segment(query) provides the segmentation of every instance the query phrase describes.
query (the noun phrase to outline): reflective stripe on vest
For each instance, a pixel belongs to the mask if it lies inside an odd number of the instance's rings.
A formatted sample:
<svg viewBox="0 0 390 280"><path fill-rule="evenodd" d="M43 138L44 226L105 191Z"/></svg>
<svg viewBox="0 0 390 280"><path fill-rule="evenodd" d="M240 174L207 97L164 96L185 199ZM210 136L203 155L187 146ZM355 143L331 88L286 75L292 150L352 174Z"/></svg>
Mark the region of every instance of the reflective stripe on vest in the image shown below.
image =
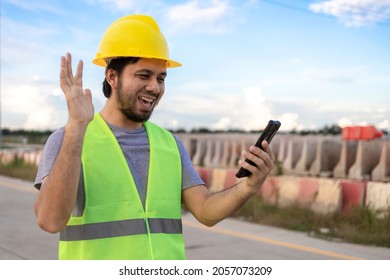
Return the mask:
<svg viewBox="0 0 390 280"><path fill-rule="evenodd" d="M149 143L150 154L147 192L144 210L132 175L122 151L116 139L111 130L98 113L88 126L83 145L82 161L85 196L85 208L82 216L72 216L67 225L60 235L59 254L60 259L185 259L184 239L182 234L181 213L181 160L176 141L171 133L149 122L144 123Z"/></svg>
<svg viewBox="0 0 390 280"><path fill-rule="evenodd" d="M60 241L71 241L90 240L95 239L116 237L141 234L147 234L147 230L144 219L130 219L127 220L104 222L92 224L88 224L67 226L65 230L60 233ZM182 232L182 221L179 219L163 219L156 218L152 219L148 219L150 233L181 234Z"/></svg>

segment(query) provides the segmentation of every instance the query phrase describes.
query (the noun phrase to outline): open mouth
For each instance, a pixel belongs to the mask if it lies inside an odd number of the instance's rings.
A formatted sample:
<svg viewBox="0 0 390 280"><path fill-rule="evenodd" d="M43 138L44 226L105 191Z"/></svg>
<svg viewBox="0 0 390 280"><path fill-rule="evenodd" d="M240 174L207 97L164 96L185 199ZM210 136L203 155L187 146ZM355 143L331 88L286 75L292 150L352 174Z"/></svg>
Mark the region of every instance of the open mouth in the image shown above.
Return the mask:
<svg viewBox="0 0 390 280"><path fill-rule="evenodd" d="M142 105L148 108L151 108L156 100L156 98L148 96L140 96L138 99L140 100L141 104Z"/></svg>

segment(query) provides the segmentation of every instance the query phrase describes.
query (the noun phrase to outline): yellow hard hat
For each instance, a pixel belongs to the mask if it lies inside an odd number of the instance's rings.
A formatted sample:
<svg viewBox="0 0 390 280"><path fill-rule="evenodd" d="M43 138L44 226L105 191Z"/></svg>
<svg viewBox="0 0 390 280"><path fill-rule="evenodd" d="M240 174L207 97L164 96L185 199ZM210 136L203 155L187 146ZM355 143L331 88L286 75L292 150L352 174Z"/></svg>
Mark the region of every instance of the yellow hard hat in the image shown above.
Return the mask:
<svg viewBox="0 0 390 280"><path fill-rule="evenodd" d="M131 57L152 58L164 60L166 61L168 67L179 67L181 64L169 58L168 45L163 34L161 33L158 25L152 17L145 15L128 15L117 20L110 25L103 36L99 46L98 51L93 61L94 64L106 67L109 59L120 57Z"/></svg>

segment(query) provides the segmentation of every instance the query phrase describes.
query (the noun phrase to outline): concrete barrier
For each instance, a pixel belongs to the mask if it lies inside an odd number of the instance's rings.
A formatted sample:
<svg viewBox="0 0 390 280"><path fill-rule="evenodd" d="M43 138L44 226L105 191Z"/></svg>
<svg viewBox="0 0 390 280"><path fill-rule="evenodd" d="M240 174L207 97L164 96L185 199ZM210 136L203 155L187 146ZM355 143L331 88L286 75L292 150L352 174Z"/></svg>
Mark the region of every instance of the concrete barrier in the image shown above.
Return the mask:
<svg viewBox="0 0 390 280"><path fill-rule="evenodd" d="M278 195L278 206L283 207L289 206L297 203L297 201L300 185L300 179L299 177L291 176L282 176L279 181L280 183Z"/></svg>
<svg viewBox="0 0 390 280"><path fill-rule="evenodd" d="M371 180L371 173L373 169L377 166L379 162L380 152L382 147L383 141L381 140L368 140L366 141L359 141L358 144L357 153L355 162L349 170L348 174L348 178L360 180Z"/></svg>
<svg viewBox="0 0 390 280"><path fill-rule="evenodd" d="M280 162L283 163L285 160L287 156L287 150L288 136L286 135L284 135L279 137L279 144L278 151L276 159Z"/></svg>
<svg viewBox="0 0 390 280"><path fill-rule="evenodd" d="M317 198L320 181L318 178L304 177L300 177L299 180L299 187L297 201L300 207L307 208L311 208L311 207Z"/></svg>
<svg viewBox="0 0 390 280"><path fill-rule="evenodd" d="M220 167L224 167L222 163L222 158L224 146L224 141L218 138L218 139L215 140L215 144L214 149L215 147L215 153L211 163L211 167L216 167L216 168Z"/></svg>
<svg viewBox="0 0 390 280"><path fill-rule="evenodd" d="M337 164L340 160L341 148L341 143L340 139L332 137L333 138L322 138L318 140L316 152L315 159L310 168L309 174L313 176L330 177L332 176L333 171Z"/></svg>
<svg viewBox="0 0 390 280"><path fill-rule="evenodd" d="M281 138L284 138L281 135L277 134L276 134L273 139L270 145L272 151L275 157L275 159L277 159L279 158L279 154L281 142Z"/></svg>
<svg viewBox="0 0 390 280"><path fill-rule="evenodd" d="M366 192L367 186L367 182L358 181L352 180L343 179L339 180L342 194L342 206L341 211L346 214L350 213L354 208L361 208L365 203Z"/></svg>
<svg viewBox="0 0 390 280"><path fill-rule="evenodd" d="M390 182L390 140L387 140L383 142L382 148L378 165L373 169L371 179L374 181Z"/></svg>
<svg viewBox="0 0 390 280"><path fill-rule="evenodd" d="M390 183L374 182L369 182L367 185L366 206L370 209L376 211L380 214L380 216L390 215Z"/></svg>
<svg viewBox="0 0 390 280"><path fill-rule="evenodd" d="M212 180L210 185L209 186L209 191L213 193L218 192L224 189L227 172L227 169L214 168L213 170L212 168Z"/></svg>
<svg viewBox="0 0 390 280"><path fill-rule="evenodd" d="M194 154L192 158L192 163L196 166L204 166L204 159L206 152L206 140L202 138L198 138L196 141L195 150Z"/></svg>
<svg viewBox="0 0 390 280"><path fill-rule="evenodd" d="M212 178L211 182L209 186L209 190L213 193L222 191L232 187L244 179L238 179L235 175L237 171L236 169L217 168L213 168L215 169L212 169L212 174L211 178Z"/></svg>
<svg viewBox="0 0 390 280"><path fill-rule="evenodd" d="M224 183L224 189L226 189L230 188L234 186L245 179L240 179L235 176L236 172L237 174L237 169L235 168L229 168L231 169L227 169L226 176Z"/></svg>
<svg viewBox="0 0 390 280"><path fill-rule="evenodd" d="M301 177L288 175L289 176L271 176L267 178L257 195L266 203L283 207L294 205L309 209L317 213L324 214L339 212L347 214L354 208L360 208L367 204L372 210L386 212L390 207L390 183L385 183L367 182L355 180L345 179L340 180L329 178ZM216 169L201 167L196 167L201 177L205 182L211 192L218 192L232 187L242 180L235 177L237 169L224 169L220 168Z"/></svg>
<svg viewBox="0 0 390 280"><path fill-rule="evenodd" d="M279 196L280 182L280 177L268 177L261 188L258 194L262 199L265 202L271 205L276 205L278 201Z"/></svg>
<svg viewBox="0 0 390 280"><path fill-rule="evenodd" d="M301 175L308 175L309 173L310 167L315 159L316 157L316 150L318 145L317 144L319 141L317 137L306 137L301 141L303 142L302 153L293 170L294 174Z"/></svg>
<svg viewBox="0 0 390 280"><path fill-rule="evenodd" d="M4 150L2 150L1 153L1 164L6 165L10 164L15 161L16 157L16 153L12 151Z"/></svg>
<svg viewBox="0 0 390 280"><path fill-rule="evenodd" d="M196 140L192 138L190 134L177 134L178 138L182 141L183 145L188 153L191 159L194 155L195 151L195 145L192 145L196 143Z"/></svg>
<svg viewBox="0 0 390 280"><path fill-rule="evenodd" d="M311 210L317 213L322 214L327 214L336 212L341 210L342 196L341 188L338 180L322 178L319 180L318 193L315 200L311 206Z"/></svg>
<svg viewBox="0 0 390 280"><path fill-rule="evenodd" d="M280 168L271 173L273 176L281 174L322 177L345 178L361 180L369 180L371 176L374 181L390 181L390 137L373 140L353 141L341 140L340 136L304 136L277 134L271 143L271 147L278 162ZM205 134L181 135L182 140L191 158L194 165L215 168L238 168L238 161L241 157L241 152L248 149L258 139L258 133L250 134Z"/></svg>
<svg viewBox="0 0 390 280"><path fill-rule="evenodd" d="M231 139L226 139L222 140L222 145L220 161L219 167L225 168L229 167L228 166L229 159L232 153L231 148Z"/></svg>
<svg viewBox="0 0 390 280"><path fill-rule="evenodd" d="M213 139L207 139L206 142L206 152L203 160L204 164L204 166L208 167L212 167L212 164L215 153L215 140Z"/></svg>
<svg viewBox="0 0 390 280"><path fill-rule="evenodd" d="M293 174L294 172L294 168L300 157L301 157L303 145L302 140L303 139L295 137L290 139L289 139L287 143L287 151L285 160L283 162L283 173L286 174Z"/></svg>
<svg viewBox="0 0 390 280"><path fill-rule="evenodd" d="M348 177L348 172L351 167L354 163L356 159L358 141L342 141L340 159L333 171L333 177L336 178L344 178Z"/></svg>
<svg viewBox="0 0 390 280"><path fill-rule="evenodd" d="M242 149L240 143L241 143L238 138L236 138L232 141L231 148L231 154L229 158L228 165L229 168L238 167L238 162L241 156L241 153Z"/></svg>
<svg viewBox="0 0 390 280"><path fill-rule="evenodd" d="M200 177L203 181L205 183L206 187L209 187L211 185L212 181L213 169L206 167L194 166L195 169L198 173Z"/></svg>

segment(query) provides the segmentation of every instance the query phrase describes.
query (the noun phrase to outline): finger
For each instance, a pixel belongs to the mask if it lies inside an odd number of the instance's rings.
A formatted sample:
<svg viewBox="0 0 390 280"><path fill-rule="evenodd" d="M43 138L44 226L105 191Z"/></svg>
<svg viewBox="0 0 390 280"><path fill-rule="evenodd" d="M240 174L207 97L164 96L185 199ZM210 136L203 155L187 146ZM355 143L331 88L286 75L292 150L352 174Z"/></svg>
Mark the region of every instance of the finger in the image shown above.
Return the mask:
<svg viewBox="0 0 390 280"><path fill-rule="evenodd" d="M241 167L249 171L251 174L250 176L254 175L252 174L256 174L260 171L259 170L257 166L254 166L244 160L240 160L239 163L240 167Z"/></svg>
<svg viewBox="0 0 390 280"><path fill-rule="evenodd" d="M264 140L262 143L263 150L267 153L268 153L270 157L273 162L275 161L275 157L272 151L270 144L266 141Z"/></svg>
<svg viewBox="0 0 390 280"><path fill-rule="evenodd" d="M67 62L66 64L68 77L73 80L72 63L72 58L70 53L66 53L66 62Z"/></svg>
<svg viewBox="0 0 390 280"><path fill-rule="evenodd" d="M84 89L84 96L91 100L92 100L92 94L90 90L91 89Z"/></svg>
<svg viewBox="0 0 390 280"><path fill-rule="evenodd" d="M83 66L83 61L81 60L79 60L79 62L77 66L75 78L74 83L82 87L82 82Z"/></svg>
<svg viewBox="0 0 390 280"><path fill-rule="evenodd" d="M60 73L60 86L65 93L69 88L71 85L68 75L67 64L66 57L62 56L61 55Z"/></svg>
<svg viewBox="0 0 390 280"><path fill-rule="evenodd" d="M270 159L273 163L275 159L269 144L264 140L262 143L262 149L259 148L255 146L251 146L250 149L250 151L265 161L267 161L267 159Z"/></svg>
<svg viewBox="0 0 390 280"><path fill-rule="evenodd" d="M273 168L274 162L272 158L273 154L269 154L265 151L264 151L257 147L253 146L250 147L250 152L248 156L249 156L251 161L253 161L256 165L260 167L263 164L270 168ZM267 149L270 153L269 147L267 147Z"/></svg>
<svg viewBox="0 0 390 280"><path fill-rule="evenodd" d="M261 154L259 155L256 154L251 151L252 152L248 152L246 151L244 152L243 153L243 157L248 160L252 161L255 165L255 168L263 168L265 165L265 158L263 161L263 157L262 159ZM256 149L251 149L254 150ZM255 146L254 148L256 148Z"/></svg>

